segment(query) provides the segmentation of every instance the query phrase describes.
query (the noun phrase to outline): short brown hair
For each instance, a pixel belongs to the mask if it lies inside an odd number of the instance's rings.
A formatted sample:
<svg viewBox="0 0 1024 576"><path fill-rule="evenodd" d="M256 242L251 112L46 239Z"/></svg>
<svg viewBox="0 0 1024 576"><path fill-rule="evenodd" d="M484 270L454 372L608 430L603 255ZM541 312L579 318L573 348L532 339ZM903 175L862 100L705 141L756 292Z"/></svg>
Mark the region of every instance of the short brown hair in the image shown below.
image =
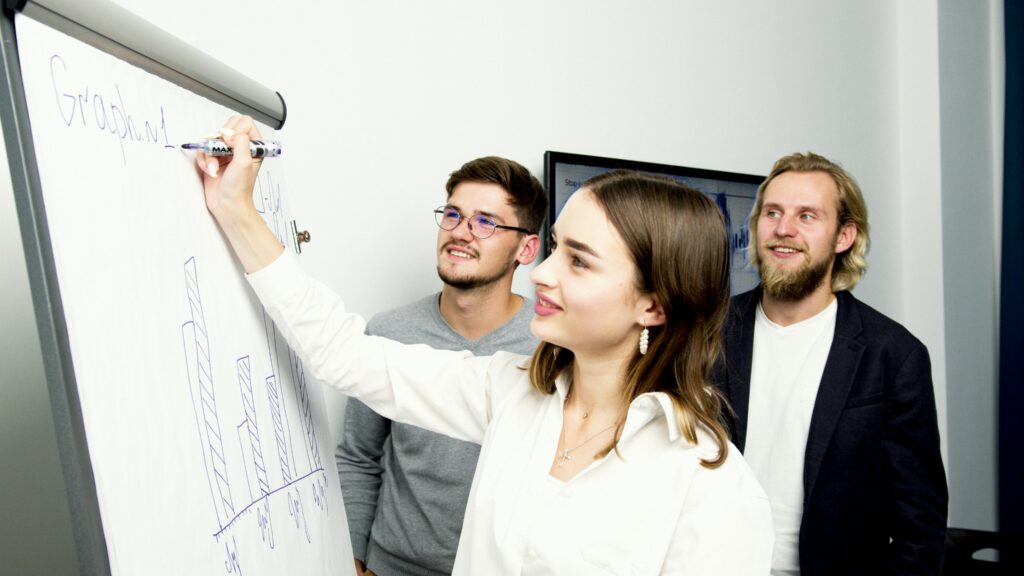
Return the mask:
<svg viewBox="0 0 1024 576"><path fill-rule="evenodd" d="M466 163L450 174L446 187L449 198L457 185L463 182L477 182L498 184L506 190L518 220L518 226L537 233L540 229L546 215L548 203L546 194L542 184L523 165L511 160L494 156L486 156Z"/></svg>
<svg viewBox="0 0 1024 576"><path fill-rule="evenodd" d="M759 259L756 240L757 236L757 224L763 205L765 190L776 177L785 172L823 172L831 176L837 187L838 225L836 233L845 225L852 224L856 227L857 233L853 244L848 250L836 255L833 267L831 285L833 293L851 289L860 281L868 266L866 256L869 246L869 227L867 209L861 190L854 178L837 163L812 152L791 154L776 161L770 173L758 189L754 206L749 217L750 241L748 248L748 260L756 268L759 264Z"/></svg>

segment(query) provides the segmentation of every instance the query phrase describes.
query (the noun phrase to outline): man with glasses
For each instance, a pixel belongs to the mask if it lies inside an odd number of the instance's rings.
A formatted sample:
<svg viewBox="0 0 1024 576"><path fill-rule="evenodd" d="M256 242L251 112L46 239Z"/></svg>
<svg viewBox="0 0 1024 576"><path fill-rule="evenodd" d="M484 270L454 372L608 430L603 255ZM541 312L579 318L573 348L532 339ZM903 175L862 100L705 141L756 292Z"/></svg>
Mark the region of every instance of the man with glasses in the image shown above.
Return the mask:
<svg viewBox="0 0 1024 576"><path fill-rule="evenodd" d="M514 270L535 260L540 246L538 232L546 214L547 198L541 183L517 162L497 157L484 157L467 163L450 175L447 185L448 202L433 212L438 225L437 270L443 285L440 292L375 316L368 324L366 332L410 344L426 344L434 348L469 351L476 355L492 355L500 350L530 355L538 343L528 329L533 316L533 303L511 291ZM344 437L336 453L357 573L387 576L402 574L451 574L480 445L456 440L383 418L358 401L348 399L344 421Z"/></svg>

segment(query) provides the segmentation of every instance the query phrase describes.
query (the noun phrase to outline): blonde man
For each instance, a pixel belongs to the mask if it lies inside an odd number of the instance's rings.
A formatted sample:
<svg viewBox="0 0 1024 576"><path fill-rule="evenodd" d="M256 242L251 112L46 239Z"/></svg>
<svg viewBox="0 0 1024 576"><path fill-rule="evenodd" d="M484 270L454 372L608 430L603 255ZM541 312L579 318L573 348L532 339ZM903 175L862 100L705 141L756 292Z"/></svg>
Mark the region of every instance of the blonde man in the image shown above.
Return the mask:
<svg viewBox="0 0 1024 576"><path fill-rule="evenodd" d="M926 347L903 327L855 298L850 292L867 268L869 233L866 206L856 181L839 165L817 154L793 154L780 159L759 189L750 218L750 258L761 277L761 286L733 299L725 330L725 363L717 378L735 410L731 416L735 444L743 453L771 500L776 534L772 574L939 574L947 513L947 488L941 458L929 358Z"/></svg>

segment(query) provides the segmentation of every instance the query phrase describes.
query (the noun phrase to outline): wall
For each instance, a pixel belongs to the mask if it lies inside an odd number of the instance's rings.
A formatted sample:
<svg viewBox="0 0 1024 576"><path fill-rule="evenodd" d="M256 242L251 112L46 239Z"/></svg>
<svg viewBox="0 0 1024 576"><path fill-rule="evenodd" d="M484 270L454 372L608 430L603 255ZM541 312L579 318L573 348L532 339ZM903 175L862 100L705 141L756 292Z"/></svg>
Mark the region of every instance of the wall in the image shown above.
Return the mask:
<svg viewBox="0 0 1024 576"><path fill-rule="evenodd" d="M291 205L301 227L310 229L313 240L302 257L307 269L345 295L351 308L369 315L439 287L434 270L435 228L428 212L442 202L446 174L468 159L492 153L515 158L540 175L545 149L761 174L782 154L810 149L840 160L859 180L867 196L872 226L871 268L856 295L908 326L931 350L941 419L954 433L965 420L958 405L947 405L947 374L963 368L949 363L947 351L968 341L977 349L991 336L980 325L950 341L951 311L962 288L951 287L950 244L963 242L963 228L949 228L946 195L958 193L948 182L962 158L948 153L942 133L950 116L973 110L973 99L948 107L939 58L960 50L946 19L953 3L928 0L842 2L818 0L687 2L673 0L480 2L467 0L291 3L269 1L171 3L119 0L124 5L284 95L290 114L282 136ZM991 497L994 469L950 471L954 501ZM990 67L991 55L970 49L960 66ZM970 2L958 8L977 17L990 3ZM530 294L526 271L518 273L516 290ZM986 198L967 209L994 213ZM960 441L951 443L950 467L961 465L956 457ZM979 99L991 98L992 85L981 82ZM992 142L985 129L962 136ZM334 398L335 413L341 414L342 399ZM991 247L977 246L986 259Z"/></svg>
<svg viewBox="0 0 1024 576"><path fill-rule="evenodd" d="M1002 55L1001 28L991 26L993 19L1001 23L1001 2L974 5L953 0L939 1L941 130L943 246L946 332L947 399L950 407L948 422L948 475L953 494L969 494L973 497L950 498L951 525L996 530L996 480L985 472L997 469L997 371L998 335L996 313L998 309L1000 214L992 209L1002 198Z"/></svg>
<svg viewBox="0 0 1024 576"><path fill-rule="evenodd" d="M904 28L914 28L889 2L715 2L544 2L537 0L504 4L461 1L344 3L318 8L315 22L302 9L273 14L282 32L275 49L252 49L230 25L232 5L209 3L197 14L151 3L122 1L145 16L285 95L290 111L285 133L288 182L299 223L314 235L303 261L322 279L343 293L352 307L368 315L438 287L434 267L434 228L427 213L442 202L446 174L468 159L487 154L507 155L541 174L544 150L557 150L752 173L765 173L779 155L808 148L838 159L858 177L867 194L874 232L871 269L857 294L886 313L906 322L905 273L904 229L915 212L906 208L901 193L901 139L909 129L901 122L902 66L913 66L898 59ZM941 358L943 330L940 298L909 324ZM913 251L914 257L941 263L941 239ZM937 100L937 81L919 87L920 96ZM278 5L257 0L250 12L258 16ZM938 213L914 224L937 230ZM531 292L525 273L519 273L516 289ZM920 170L938 175L938 155ZM942 362L936 365L937 388L945 386ZM934 41L918 49L936 59ZM923 192L938 197L934 185ZM922 119L937 124L937 115Z"/></svg>

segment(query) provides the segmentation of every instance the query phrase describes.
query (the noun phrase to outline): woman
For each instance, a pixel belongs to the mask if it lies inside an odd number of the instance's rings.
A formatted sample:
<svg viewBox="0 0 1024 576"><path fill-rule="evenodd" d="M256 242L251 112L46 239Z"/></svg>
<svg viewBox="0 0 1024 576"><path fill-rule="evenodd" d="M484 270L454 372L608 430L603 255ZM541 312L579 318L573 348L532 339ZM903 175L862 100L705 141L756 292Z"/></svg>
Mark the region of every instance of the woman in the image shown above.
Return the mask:
<svg viewBox="0 0 1024 576"><path fill-rule="evenodd" d="M533 331L543 342L531 359L504 353L484 358L397 343L363 334L363 320L345 311L339 296L303 274L292 257L286 255L253 207L251 194L260 163L245 154L218 160L199 155L208 205L249 275L251 285L310 373L321 382L356 397L385 416L482 445L455 566L455 574L767 574L773 539L768 501L738 452L731 447L719 418L721 399L705 382L718 352L728 297L728 242L720 212L705 196L669 180L620 171L594 178L570 199L552 230L553 254L531 274L538 291ZM232 118L221 134L233 149L248 150L248 140L260 137L250 118Z"/></svg>

